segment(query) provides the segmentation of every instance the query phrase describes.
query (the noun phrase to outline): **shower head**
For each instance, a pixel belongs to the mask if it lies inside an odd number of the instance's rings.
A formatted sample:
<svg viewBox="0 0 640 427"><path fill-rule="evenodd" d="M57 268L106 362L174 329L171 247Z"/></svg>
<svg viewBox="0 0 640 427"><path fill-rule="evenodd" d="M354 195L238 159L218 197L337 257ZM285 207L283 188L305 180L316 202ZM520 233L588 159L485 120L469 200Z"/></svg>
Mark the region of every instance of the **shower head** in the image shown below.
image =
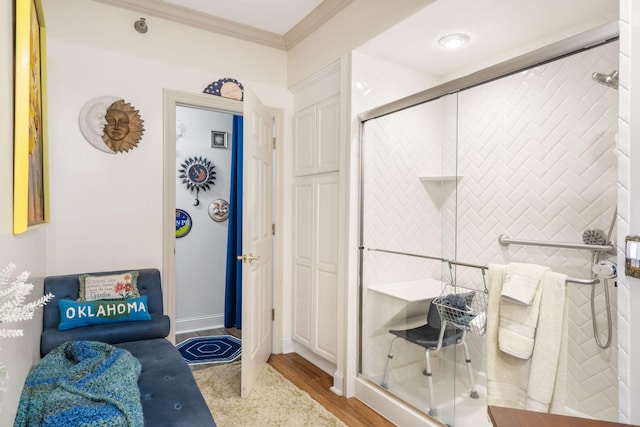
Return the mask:
<svg viewBox="0 0 640 427"><path fill-rule="evenodd" d="M583 232L582 236L584 244L591 245L607 245L607 237L603 230L597 229L588 229Z"/></svg>
<svg viewBox="0 0 640 427"><path fill-rule="evenodd" d="M618 89L619 80L618 75L618 70L614 70L609 74L594 72L592 75L592 79L599 83L614 89Z"/></svg>

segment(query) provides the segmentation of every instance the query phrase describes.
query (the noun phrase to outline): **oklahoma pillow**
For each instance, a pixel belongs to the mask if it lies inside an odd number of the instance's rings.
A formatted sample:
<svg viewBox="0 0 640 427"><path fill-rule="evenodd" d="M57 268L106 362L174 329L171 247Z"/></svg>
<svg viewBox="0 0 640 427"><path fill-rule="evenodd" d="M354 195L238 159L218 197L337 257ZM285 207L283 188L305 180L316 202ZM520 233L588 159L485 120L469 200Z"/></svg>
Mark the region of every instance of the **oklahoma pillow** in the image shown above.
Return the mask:
<svg viewBox="0 0 640 427"><path fill-rule="evenodd" d="M145 295L137 298L118 300L76 301L65 299L59 300L60 320L58 328L60 331L85 326L99 324L138 321L145 321L151 319L148 309L147 296Z"/></svg>
<svg viewBox="0 0 640 427"><path fill-rule="evenodd" d="M138 271L133 271L118 274L96 275L83 274L79 276L79 296L78 301L88 301L117 299L136 298L140 296L137 286Z"/></svg>

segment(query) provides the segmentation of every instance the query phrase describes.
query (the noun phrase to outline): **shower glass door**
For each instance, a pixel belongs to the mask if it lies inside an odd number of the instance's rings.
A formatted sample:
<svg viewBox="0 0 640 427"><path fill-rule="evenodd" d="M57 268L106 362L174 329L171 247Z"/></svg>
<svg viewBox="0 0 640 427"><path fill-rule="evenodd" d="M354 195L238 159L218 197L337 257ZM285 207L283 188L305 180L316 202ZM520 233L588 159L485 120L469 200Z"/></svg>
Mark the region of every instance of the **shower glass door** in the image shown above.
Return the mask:
<svg viewBox="0 0 640 427"><path fill-rule="evenodd" d="M500 77L464 87L460 91L364 121L361 148L361 248L360 269L361 311L360 374L401 400L452 427L487 427L487 383L488 345L497 345L481 332L464 335L472 366L470 379L461 346L430 351L431 376L422 375L427 365L426 350L404 331L424 325L432 298L449 293L448 283L477 292L487 288L481 265L523 263L539 264L572 277L590 279L593 256L590 250L538 246L506 247L498 244L498 237L504 234L530 241L583 243L584 233L606 230L613 236L616 205L618 94L612 81L618 68L618 42L614 40ZM566 383L561 413L610 421L617 420L617 318L607 319L607 305L615 314L617 303L611 280L593 287L569 283L567 289L566 369L560 368L551 380ZM475 381L477 394L471 391L472 377ZM610 336L611 346L600 346ZM615 261L615 255L609 253L608 260Z"/></svg>
<svg viewBox="0 0 640 427"><path fill-rule="evenodd" d="M427 362L424 347L401 338L394 343L392 358L388 357L392 341L401 331L425 325L431 300L440 295L446 282L451 280L449 266L444 260L456 259L456 189L459 178L456 167L457 137L457 95L453 94L385 116L367 121L363 124L361 183L361 303L362 323L360 372L363 376L414 407L453 426L456 390L455 373L456 362L464 361L464 356L456 353L455 346L445 347L436 352L430 351L431 376L424 374Z"/></svg>

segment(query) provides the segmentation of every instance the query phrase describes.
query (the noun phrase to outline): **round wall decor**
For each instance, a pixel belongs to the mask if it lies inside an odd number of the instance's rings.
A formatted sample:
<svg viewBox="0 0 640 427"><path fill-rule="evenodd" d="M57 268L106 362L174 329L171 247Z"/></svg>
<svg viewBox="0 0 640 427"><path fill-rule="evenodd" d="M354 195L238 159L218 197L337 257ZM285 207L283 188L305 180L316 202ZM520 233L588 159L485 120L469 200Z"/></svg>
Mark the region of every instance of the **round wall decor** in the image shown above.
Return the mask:
<svg viewBox="0 0 640 427"><path fill-rule="evenodd" d="M224 78L219 80L208 85L202 92L209 94L242 101L243 100L244 88L242 84L238 80L230 78Z"/></svg>
<svg viewBox="0 0 640 427"><path fill-rule="evenodd" d="M127 152L138 145L144 131L143 121L138 112L131 104L126 102L121 98L110 96L101 96L93 99L84 104L80 112L79 123L81 131L89 143L103 152L114 154L120 152Z"/></svg>
<svg viewBox="0 0 640 427"><path fill-rule="evenodd" d="M184 210L180 209L176 209L176 238L180 238L185 236L191 231L192 225L192 220L189 214Z"/></svg>
<svg viewBox="0 0 640 427"><path fill-rule="evenodd" d="M207 159L203 157L189 157L186 161L181 164L180 174L179 177L186 186L188 190L192 192L195 190L196 194L196 201L194 206L198 206L200 204L198 197L200 190L205 191L209 190L210 186L214 185L215 176L216 172L214 170L215 166Z"/></svg>
<svg viewBox="0 0 640 427"><path fill-rule="evenodd" d="M216 199L211 202L208 209L209 216L216 222L222 222L228 219L229 213L229 204L226 200L222 199Z"/></svg>

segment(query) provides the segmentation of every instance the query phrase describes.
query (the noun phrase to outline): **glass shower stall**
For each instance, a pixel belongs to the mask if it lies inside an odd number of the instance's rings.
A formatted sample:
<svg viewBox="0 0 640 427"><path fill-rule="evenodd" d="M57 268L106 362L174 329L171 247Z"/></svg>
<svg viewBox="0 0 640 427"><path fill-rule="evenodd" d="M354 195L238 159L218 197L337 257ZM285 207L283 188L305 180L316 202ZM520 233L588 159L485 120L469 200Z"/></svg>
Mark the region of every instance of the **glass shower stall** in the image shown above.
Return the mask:
<svg viewBox="0 0 640 427"><path fill-rule="evenodd" d="M616 210L617 154L617 91L591 78L594 72L607 73L618 68L618 37L604 37L587 49L557 45L509 64L503 64L360 115L360 211L359 264L360 315L359 375L412 407L450 426L488 426L485 334L487 290L487 266L515 262L540 264L573 277L591 278L591 251L529 246L503 246L497 241L502 234L539 241L580 242L585 229L612 229ZM609 283L590 286L568 283L569 359L578 362L588 359L590 364L573 363L567 369L565 406L569 414L615 421L617 417L617 357L615 347L615 315L610 322L614 344L604 349L594 344L590 304L594 304L596 334L607 335L606 302L615 314L615 290L607 303L603 296ZM453 317L445 317L452 306Z"/></svg>

